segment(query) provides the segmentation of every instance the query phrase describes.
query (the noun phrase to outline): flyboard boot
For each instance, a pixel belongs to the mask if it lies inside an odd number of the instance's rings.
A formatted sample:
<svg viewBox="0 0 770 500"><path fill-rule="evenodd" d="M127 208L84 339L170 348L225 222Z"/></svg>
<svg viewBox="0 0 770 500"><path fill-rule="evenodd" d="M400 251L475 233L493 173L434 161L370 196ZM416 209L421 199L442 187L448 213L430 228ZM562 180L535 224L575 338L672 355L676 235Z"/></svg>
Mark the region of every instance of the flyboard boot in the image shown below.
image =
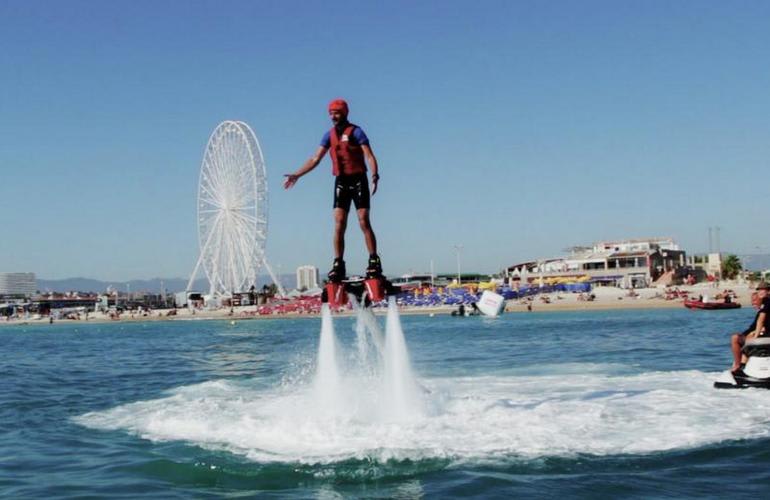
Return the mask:
<svg viewBox="0 0 770 500"><path fill-rule="evenodd" d="M348 299L345 287L344 281L346 277L345 261L341 258L335 258L331 271L328 274L328 281L322 294L322 302L328 302L331 307L341 307L347 304Z"/></svg>
<svg viewBox="0 0 770 500"><path fill-rule="evenodd" d="M341 258L335 258L332 268L329 272L327 276L329 281L333 283L341 283L345 279L346 275L346 266L344 260Z"/></svg>
<svg viewBox="0 0 770 500"><path fill-rule="evenodd" d="M367 295L367 299L372 302L379 302L385 299L387 285L383 276L381 260L377 254L371 254L369 258L368 265L366 272L366 278L364 283Z"/></svg>
<svg viewBox="0 0 770 500"><path fill-rule="evenodd" d="M376 278L382 278L382 266L380 258L377 254L371 254L369 258L368 265L366 272L367 279Z"/></svg>
<svg viewBox="0 0 770 500"><path fill-rule="evenodd" d="M401 288L390 283L383 275L381 261L377 255L373 253L370 257L364 278L359 277L345 278L345 263L340 259L335 260L333 268L328 275L329 279L322 293L322 302L327 303L333 308L338 308L346 305L348 301L348 294L352 295L365 307L369 307L372 303L384 301L387 296L401 293Z"/></svg>

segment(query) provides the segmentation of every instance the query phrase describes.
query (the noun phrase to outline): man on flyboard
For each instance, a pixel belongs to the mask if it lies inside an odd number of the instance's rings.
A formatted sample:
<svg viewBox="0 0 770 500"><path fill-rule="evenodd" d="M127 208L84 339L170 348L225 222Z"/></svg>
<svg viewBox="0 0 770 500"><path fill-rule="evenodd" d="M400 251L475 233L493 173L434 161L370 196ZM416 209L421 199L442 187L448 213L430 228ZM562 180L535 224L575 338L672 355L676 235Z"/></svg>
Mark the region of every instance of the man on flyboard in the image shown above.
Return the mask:
<svg viewBox="0 0 770 500"><path fill-rule="evenodd" d="M367 136L360 127L348 121L349 108L345 100L337 99L329 103L328 112L333 123L333 127L325 133L317 150L295 173L285 175L284 188L289 189L303 176L315 168L329 150L332 161L332 172L335 177L333 213L335 223L334 242L335 259L328 277L330 282L339 283L347 277L344 259L345 241L344 239L351 202L355 204L359 222L370 255L366 272L367 279L382 279L381 261L377 253L377 241L370 222L370 192L367 174L367 162L371 171L371 195L376 194L379 178L377 160L372 151Z"/></svg>

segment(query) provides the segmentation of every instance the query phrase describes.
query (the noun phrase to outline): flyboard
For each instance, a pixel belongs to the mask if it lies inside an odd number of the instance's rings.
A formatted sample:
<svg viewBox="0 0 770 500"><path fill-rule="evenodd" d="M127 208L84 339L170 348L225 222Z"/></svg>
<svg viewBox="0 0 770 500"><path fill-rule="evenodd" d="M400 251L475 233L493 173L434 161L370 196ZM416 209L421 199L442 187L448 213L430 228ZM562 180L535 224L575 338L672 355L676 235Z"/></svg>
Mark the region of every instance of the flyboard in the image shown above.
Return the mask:
<svg viewBox="0 0 770 500"><path fill-rule="evenodd" d="M394 296L401 292L401 287L394 285L382 275L368 278L354 276L345 278L338 281L331 281L326 284L322 292L321 298L322 302L328 304L332 308L339 308L347 305L350 295L354 296L358 302L366 307L370 307L372 303L384 301L390 296Z"/></svg>

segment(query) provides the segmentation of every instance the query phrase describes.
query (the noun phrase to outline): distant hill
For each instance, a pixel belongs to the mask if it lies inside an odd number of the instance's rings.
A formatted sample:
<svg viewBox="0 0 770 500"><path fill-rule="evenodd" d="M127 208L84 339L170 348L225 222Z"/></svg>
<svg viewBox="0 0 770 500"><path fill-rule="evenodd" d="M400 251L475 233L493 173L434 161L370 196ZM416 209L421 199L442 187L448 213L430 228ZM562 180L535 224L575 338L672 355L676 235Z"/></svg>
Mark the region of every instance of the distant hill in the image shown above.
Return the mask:
<svg viewBox="0 0 770 500"><path fill-rule="evenodd" d="M748 254L742 255L738 255L745 269L751 271L764 271L770 269L770 254Z"/></svg>
<svg viewBox="0 0 770 500"><path fill-rule="evenodd" d="M187 279L179 278L156 278L145 280L134 280L119 282L77 277L57 280L37 279L37 289L42 292L50 291L55 292L68 292L72 291L85 292L104 292L111 286L121 292L125 292L129 289L133 292L140 292L159 293L161 288L161 280L166 291L170 293L184 291L187 285ZM292 275L285 274L280 277L284 288L290 289L296 286L296 278ZM204 291L208 289L208 283L206 279L199 279L194 282L193 290ZM271 282L269 276L258 276L258 287Z"/></svg>

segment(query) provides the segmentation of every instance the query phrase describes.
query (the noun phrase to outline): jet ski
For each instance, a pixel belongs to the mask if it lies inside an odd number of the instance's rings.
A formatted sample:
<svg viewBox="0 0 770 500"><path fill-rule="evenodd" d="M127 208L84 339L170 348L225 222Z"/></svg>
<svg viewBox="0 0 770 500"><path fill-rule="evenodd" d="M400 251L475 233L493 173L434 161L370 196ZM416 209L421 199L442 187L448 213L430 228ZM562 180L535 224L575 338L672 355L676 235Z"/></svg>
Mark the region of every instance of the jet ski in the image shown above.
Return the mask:
<svg viewBox="0 0 770 500"><path fill-rule="evenodd" d="M745 388L754 387L770 389L770 337L759 337L746 342L742 351L748 358L747 362L741 369L734 373L728 370L722 374L714 383L714 388Z"/></svg>

